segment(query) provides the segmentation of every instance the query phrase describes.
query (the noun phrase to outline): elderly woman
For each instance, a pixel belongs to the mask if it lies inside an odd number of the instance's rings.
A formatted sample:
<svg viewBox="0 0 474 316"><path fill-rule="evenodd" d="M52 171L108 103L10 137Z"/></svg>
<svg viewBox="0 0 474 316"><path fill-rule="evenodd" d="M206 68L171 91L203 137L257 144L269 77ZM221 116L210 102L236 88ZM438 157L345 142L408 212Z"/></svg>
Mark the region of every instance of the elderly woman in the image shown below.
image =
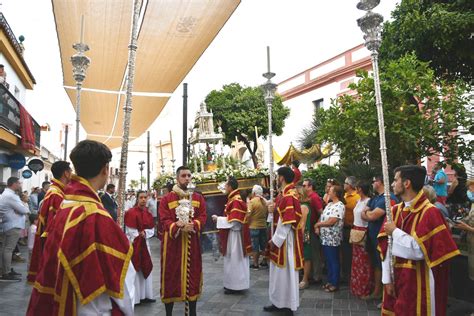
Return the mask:
<svg viewBox="0 0 474 316"><path fill-rule="evenodd" d="M437 207L445 218L449 218L449 212L445 205L438 201L437 200L437 196L435 191L433 187L431 186L425 185L423 188L424 193L429 201L436 207Z"/></svg>
<svg viewBox="0 0 474 316"><path fill-rule="evenodd" d="M327 292L334 292L338 290L340 277L340 267L339 248L342 240L343 222L345 213L344 198L344 191L342 187L338 185L332 185L328 192L328 197L330 201L325 208L319 220L314 227L316 234L320 235L324 255L326 259L326 265L328 272L328 283L323 286L324 290Z"/></svg>
<svg viewBox="0 0 474 316"><path fill-rule="evenodd" d="M468 258L468 266L469 278L474 282L474 204L472 204L471 209L467 217L463 218L462 221L457 222L453 227L459 229L466 231L467 233Z"/></svg>
<svg viewBox="0 0 474 316"><path fill-rule="evenodd" d="M248 213L249 211L248 219L249 223L252 246L254 253L252 254L253 262L251 266L252 269L257 270L259 269L259 256L264 253L267 242L267 232L266 228L267 208L266 200L263 197L263 191L262 187L258 185L254 185L251 192L250 199L248 203Z"/></svg>

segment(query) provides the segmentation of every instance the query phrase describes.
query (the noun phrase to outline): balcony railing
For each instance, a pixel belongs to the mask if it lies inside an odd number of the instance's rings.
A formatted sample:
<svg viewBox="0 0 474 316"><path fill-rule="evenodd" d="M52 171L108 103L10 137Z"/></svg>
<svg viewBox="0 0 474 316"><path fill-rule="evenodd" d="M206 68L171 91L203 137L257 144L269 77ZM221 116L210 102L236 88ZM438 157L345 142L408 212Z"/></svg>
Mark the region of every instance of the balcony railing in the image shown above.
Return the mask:
<svg viewBox="0 0 474 316"><path fill-rule="evenodd" d="M0 84L0 125L11 131L19 137L21 137L20 126L20 104L18 100L10 93L3 84ZM34 134L35 134L35 146L40 149L40 144L41 130L40 125L32 118Z"/></svg>

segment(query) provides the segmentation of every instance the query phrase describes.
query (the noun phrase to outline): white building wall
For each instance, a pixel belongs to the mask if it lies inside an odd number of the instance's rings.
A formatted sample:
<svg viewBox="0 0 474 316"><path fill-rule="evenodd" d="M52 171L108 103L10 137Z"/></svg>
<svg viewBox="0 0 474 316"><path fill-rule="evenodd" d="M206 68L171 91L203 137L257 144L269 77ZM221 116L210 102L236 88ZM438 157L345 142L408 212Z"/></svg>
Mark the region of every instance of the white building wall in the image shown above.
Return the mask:
<svg viewBox="0 0 474 316"><path fill-rule="evenodd" d="M25 104L26 89L24 85L21 81L18 75L16 74L11 65L6 58L4 54L0 53L0 64L3 64L7 75L6 80L8 84L9 82L9 90L17 99L22 105L26 105ZM18 92L16 95L15 92L15 86L18 90Z"/></svg>

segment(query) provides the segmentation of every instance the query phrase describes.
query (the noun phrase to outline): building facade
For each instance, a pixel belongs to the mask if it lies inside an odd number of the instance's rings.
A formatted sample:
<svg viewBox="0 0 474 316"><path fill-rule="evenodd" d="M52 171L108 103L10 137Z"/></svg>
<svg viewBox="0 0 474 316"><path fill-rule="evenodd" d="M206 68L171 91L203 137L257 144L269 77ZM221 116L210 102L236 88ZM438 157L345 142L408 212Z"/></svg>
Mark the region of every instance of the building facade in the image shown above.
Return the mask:
<svg viewBox="0 0 474 316"><path fill-rule="evenodd" d="M40 142L41 130L40 126L28 112L25 107L25 97L27 89L33 89L35 80L23 57L23 46L21 42L17 40L6 20L5 16L0 12L0 64L4 67L0 67L0 183L0 187L5 185L7 180L11 176L21 176L19 171L24 167L21 165L31 157L40 155Z"/></svg>

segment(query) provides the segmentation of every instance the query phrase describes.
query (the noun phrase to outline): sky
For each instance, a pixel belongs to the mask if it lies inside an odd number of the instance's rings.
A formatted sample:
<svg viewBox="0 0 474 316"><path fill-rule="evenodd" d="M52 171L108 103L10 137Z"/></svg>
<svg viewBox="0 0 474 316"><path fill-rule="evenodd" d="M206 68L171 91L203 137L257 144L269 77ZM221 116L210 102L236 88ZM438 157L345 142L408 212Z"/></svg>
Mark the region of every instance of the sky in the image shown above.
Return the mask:
<svg viewBox="0 0 474 316"><path fill-rule="evenodd" d="M357 0L242 0L235 12L183 81L188 83L188 125L192 125L196 111L209 92L231 82L237 82L245 86L255 86L264 83L262 75L266 70L266 46L271 46L271 71L277 73L273 81L278 83L331 57L363 42L362 34L355 21L365 13L356 8ZM63 88L63 77L53 13L50 0L0 0L0 8L17 37L21 35L25 36L25 59L37 82L34 90L28 92L26 98L26 107L37 121L42 125L48 123L51 127L49 134L42 133L42 144L59 156L59 131L64 123L70 123L74 129L75 115L73 107ZM181 164L182 114L182 84L180 84L160 115L150 128L152 145L169 139L169 130L173 133L175 155L178 159L177 165ZM130 143L131 152L128 160L129 174L128 179L139 178L138 161L145 159L146 139L145 135ZM382 14L385 20L390 19L390 13L399 1L391 0L382 0L380 4L374 11ZM114 150L114 163L118 164L120 153ZM70 144L75 140L71 133ZM152 170L157 168L152 163Z"/></svg>

